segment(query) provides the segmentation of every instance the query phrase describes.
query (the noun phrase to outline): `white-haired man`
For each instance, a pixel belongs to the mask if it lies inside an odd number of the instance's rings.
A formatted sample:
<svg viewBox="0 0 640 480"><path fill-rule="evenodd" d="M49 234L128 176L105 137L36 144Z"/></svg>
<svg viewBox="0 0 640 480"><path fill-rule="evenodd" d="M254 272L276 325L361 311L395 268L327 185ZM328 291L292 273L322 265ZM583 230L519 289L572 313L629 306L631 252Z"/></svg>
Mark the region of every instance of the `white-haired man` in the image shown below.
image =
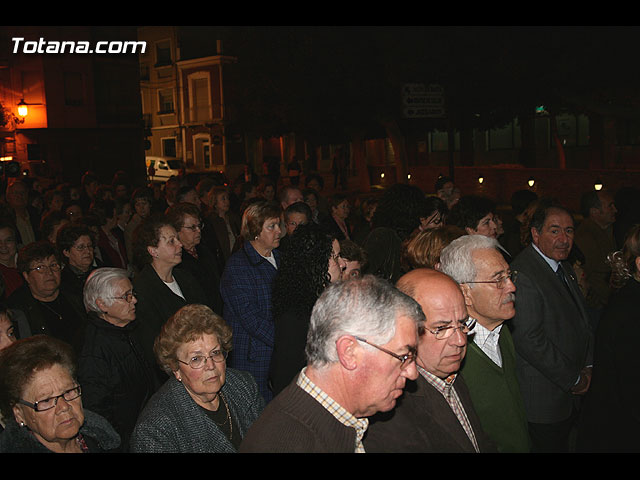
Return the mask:
<svg viewBox="0 0 640 480"><path fill-rule="evenodd" d="M467 235L454 240L442 251L440 259L440 270L450 276L460 285L470 317L476 320L461 373L467 385L484 430L492 438L500 452L530 452L530 443L527 421L516 372L516 358L513 340L504 322L515 316L515 275L500 252L497 240L481 235Z"/></svg>

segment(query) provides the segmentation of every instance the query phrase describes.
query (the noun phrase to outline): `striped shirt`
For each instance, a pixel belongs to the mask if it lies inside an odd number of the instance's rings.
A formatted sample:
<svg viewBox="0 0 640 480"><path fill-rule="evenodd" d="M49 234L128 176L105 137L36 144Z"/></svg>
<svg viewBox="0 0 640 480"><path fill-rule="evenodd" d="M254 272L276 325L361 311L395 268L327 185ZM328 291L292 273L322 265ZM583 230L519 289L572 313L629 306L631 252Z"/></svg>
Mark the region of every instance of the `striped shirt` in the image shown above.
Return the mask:
<svg viewBox="0 0 640 480"><path fill-rule="evenodd" d="M417 365L416 365L419 372L422 377L439 392L441 393L453 411L474 447L475 451L479 453L479 450L475 435L462 404L453 385L456 378L456 374L452 374L444 380L434 375Z"/></svg>
<svg viewBox="0 0 640 480"><path fill-rule="evenodd" d="M301 389L307 393L325 408L337 420L344 425L355 429L356 433L356 439L354 449L354 453L365 453L362 439L368 427L368 418L358 418L353 415L336 402L311 381L305 374L306 366L300 373L297 380L297 384Z"/></svg>

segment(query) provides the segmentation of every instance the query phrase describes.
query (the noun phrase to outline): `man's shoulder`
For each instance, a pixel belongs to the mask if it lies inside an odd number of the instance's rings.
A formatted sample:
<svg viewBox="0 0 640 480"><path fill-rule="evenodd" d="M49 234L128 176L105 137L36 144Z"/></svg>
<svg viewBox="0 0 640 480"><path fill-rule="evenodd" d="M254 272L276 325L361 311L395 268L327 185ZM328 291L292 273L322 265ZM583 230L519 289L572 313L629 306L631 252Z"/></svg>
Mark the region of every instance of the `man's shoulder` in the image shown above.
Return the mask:
<svg viewBox="0 0 640 480"><path fill-rule="evenodd" d="M256 420L247 433L240 448L240 452L271 452L275 453L332 451L348 444L352 446L356 431L343 425L316 401L298 386L294 381L288 386L266 406L260 417Z"/></svg>

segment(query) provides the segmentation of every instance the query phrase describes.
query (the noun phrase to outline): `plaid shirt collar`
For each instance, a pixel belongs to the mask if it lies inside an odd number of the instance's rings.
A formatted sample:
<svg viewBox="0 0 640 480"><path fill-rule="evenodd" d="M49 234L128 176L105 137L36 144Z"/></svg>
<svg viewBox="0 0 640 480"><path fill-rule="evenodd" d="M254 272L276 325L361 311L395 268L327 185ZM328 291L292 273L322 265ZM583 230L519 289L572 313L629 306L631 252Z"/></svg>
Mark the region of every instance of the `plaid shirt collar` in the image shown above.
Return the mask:
<svg viewBox="0 0 640 480"><path fill-rule="evenodd" d="M356 436L355 453L364 453L364 448L362 443L362 439L368 427L368 418L358 418L349 412L336 402L309 379L306 375L306 366L300 373L297 380L297 384L301 389L307 393L325 408L337 420L344 425L356 429Z"/></svg>

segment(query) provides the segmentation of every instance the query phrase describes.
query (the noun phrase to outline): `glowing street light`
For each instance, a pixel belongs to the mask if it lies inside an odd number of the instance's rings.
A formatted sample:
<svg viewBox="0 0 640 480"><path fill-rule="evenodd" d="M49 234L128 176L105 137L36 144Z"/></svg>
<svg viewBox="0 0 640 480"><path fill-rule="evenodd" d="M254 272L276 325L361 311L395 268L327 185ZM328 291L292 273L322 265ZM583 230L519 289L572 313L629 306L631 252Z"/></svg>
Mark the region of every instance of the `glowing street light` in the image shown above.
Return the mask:
<svg viewBox="0 0 640 480"><path fill-rule="evenodd" d="M18 115L22 118L26 117L28 113L28 106L24 101L24 99L20 99L22 100L18 103Z"/></svg>

